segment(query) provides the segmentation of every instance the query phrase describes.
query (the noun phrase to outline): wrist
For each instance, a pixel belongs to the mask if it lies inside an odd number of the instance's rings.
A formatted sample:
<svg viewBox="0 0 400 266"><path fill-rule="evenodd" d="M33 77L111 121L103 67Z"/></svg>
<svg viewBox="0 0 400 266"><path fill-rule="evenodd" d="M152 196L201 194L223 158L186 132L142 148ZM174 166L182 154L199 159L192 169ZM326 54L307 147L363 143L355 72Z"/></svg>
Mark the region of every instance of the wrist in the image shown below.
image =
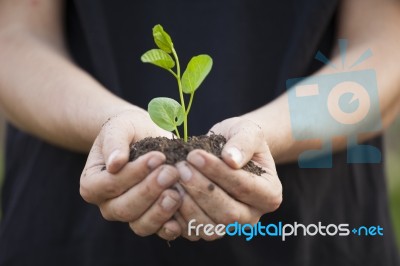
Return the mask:
<svg viewBox="0 0 400 266"><path fill-rule="evenodd" d="M291 133L290 118L286 119L287 118L282 119L282 112L274 113L273 110L268 110L268 106L264 106L264 107L255 111L245 114L241 117L251 121L259 126L264 134L264 137L267 144L276 163L282 163L287 161L286 157L294 145L294 141Z"/></svg>

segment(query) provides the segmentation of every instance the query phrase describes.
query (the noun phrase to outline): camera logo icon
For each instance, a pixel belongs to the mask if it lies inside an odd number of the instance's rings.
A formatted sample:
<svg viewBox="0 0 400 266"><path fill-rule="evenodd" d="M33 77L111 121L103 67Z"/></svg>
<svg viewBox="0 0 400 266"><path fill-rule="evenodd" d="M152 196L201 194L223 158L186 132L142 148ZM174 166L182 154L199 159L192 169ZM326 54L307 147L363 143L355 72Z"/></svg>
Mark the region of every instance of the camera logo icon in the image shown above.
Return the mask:
<svg viewBox="0 0 400 266"><path fill-rule="evenodd" d="M286 83L291 121L292 133L295 140L302 141L319 139L321 143L321 149L303 151L299 156L298 161L300 168L332 168L332 139L339 137L346 137L347 145L347 163L381 163L381 151L373 146L359 143L358 137L362 134L381 131L382 126L379 105L378 91L375 71L370 69L351 71L352 67L358 65L373 54L368 49L353 65L346 69L344 68L347 44L346 40L338 40L342 58L342 69L332 74L316 75L308 77L288 79ZM316 58L333 68L338 69L318 51Z"/></svg>

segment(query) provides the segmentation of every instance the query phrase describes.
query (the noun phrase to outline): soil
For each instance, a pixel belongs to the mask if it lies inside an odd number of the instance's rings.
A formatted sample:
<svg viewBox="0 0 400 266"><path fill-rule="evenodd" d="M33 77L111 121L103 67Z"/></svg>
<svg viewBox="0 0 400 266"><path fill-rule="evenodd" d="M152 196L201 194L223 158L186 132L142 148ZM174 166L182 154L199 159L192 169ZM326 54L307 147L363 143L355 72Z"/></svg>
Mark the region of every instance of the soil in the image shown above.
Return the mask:
<svg viewBox="0 0 400 266"><path fill-rule="evenodd" d="M213 134L209 136L204 135L191 137L186 143L181 139L170 139L163 137L147 138L135 143L131 146L130 157L130 162L151 151L159 151L165 154L167 164L173 165L178 162L186 160L186 158L189 152L195 149L202 149L213 154L221 159L221 153L226 141L225 137L221 135ZM260 176L262 174L266 172L251 161L242 168L249 172Z"/></svg>

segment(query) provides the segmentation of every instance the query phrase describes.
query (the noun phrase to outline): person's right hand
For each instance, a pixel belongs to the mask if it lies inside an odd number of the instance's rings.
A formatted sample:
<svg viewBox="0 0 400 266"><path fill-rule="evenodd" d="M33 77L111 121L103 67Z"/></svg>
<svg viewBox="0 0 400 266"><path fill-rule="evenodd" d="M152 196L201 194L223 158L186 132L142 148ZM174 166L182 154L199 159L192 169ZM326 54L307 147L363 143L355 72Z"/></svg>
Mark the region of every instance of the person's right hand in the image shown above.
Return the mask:
<svg viewBox="0 0 400 266"><path fill-rule="evenodd" d="M137 235L144 236L156 233L164 239L171 240L180 234L181 227L174 221L170 219L181 205L181 199L178 191L169 188L179 180L179 174L174 166L164 165L165 157L161 152L151 152L144 155L132 162L128 162L131 144L147 137L166 136L171 138L171 133L161 129L154 124L147 113L143 111L129 110L112 117L105 122L91 149L84 169L81 176L80 185L80 194L87 202L98 205L104 218L111 221L117 221L128 222L131 228ZM160 230L164 224L169 224L170 231Z"/></svg>

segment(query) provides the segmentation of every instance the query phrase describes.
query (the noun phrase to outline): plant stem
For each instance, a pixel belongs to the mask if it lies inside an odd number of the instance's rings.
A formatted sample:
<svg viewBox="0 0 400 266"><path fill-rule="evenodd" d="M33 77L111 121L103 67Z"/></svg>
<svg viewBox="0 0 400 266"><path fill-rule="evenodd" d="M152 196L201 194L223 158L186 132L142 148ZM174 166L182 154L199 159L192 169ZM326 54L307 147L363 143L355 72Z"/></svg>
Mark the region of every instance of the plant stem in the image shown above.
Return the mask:
<svg viewBox="0 0 400 266"><path fill-rule="evenodd" d="M174 47L172 47L172 52L176 62L176 67L177 71L175 76L177 80L178 84L178 85L180 100L184 115L184 119L183 123L184 129L184 140L186 143L188 139L187 120L187 116L185 103L183 94L181 80L180 65L178 57Z"/></svg>
<svg viewBox="0 0 400 266"><path fill-rule="evenodd" d="M174 129L177 137L180 139L181 138L178 130L176 126L175 129Z"/></svg>
<svg viewBox="0 0 400 266"><path fill-rule="evenodd" d="M187 117L189 113L192 105L192 102L194 97L194 93L195 92L191 93L189 103L186 111L186 115Z"/></svg>
<svg viewBox="0 0 400 266"><path fill-rule="evenodd" d="M176 78L178 78L177 74L173 71L170 69L166 69Z"/></svg>

